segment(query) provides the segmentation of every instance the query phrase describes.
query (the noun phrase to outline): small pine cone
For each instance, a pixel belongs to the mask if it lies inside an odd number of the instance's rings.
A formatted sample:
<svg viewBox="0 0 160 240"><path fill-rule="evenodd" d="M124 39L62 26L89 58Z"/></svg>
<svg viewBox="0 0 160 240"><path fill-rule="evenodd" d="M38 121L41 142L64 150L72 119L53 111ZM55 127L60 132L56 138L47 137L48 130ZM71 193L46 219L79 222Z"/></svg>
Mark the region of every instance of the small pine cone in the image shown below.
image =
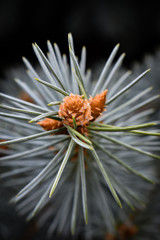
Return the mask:
<svg viewBox="0 0 160 240"><path fill-rule="evenodd" d="M74 117L76 121L77 126L83 126L89 123L89 121L93 119L93 118L91 115L91 108L88 100L84 99L82 96L73 94L71 92L70 96L65 97L59 108L59 116L65 119L61 120L64 124L69 125L73 127L73 121L72 117Z"/></svg>
<svg viewBox="0 0 160 240"><path fill-rule="evenodd" d="M43 127L43 129L47 131L56 129L62 127L63 125L61 121L56 120L48 118L45 118L45 119L37 123L38 124L42 127Z"/></svg>
<svg viewBox="0 0 160 240"><path fill-rule="evenodd" d="M103 111L105 111L104 106L105 108L106 97L106 93L107 95L108 90L103 91L102 93L98 94L94 97L92 98L91 96L89 100L91 108L91 112L93 119L95 119L102 114Z"/></svg>

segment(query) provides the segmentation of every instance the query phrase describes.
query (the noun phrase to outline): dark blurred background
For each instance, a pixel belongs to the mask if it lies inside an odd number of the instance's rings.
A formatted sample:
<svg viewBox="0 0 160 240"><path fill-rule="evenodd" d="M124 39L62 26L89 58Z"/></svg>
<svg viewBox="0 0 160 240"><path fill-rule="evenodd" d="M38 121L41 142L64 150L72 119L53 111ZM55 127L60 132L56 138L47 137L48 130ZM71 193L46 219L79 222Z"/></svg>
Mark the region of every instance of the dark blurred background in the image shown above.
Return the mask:
<svg viewBox="0 0 160 240"><path fill-rule="evenodd" d="M32 42L37 42L44 51L46 51L46 42L48 39L52 42L56 42L63 53L68 53L67 42L67 33L72 32L74 38L76 54L79 55L82 46L85 45L87 48L88 59L87 66L91 68L94 63L107 58L114 45L119 42L121 45L120 51L127 54L124 64L128 67L136 60L141 61L145 53L153 53L160 44L160 24L159 1L129 1L125 0L121 1L93 0L79 1L60 1L49 0L41 1L33 1L30 4L28 0L0 0L0 77L3 76L4 71L15 64L21 63L21 57L25 56L33 62L36 60L31 47Z"/></svg>
<svg viewBox="0 0 160 240"><path fill-rule="evenodd" d="M106 60L115 44L120 43L120 52L126 52L126 58L123 65L130 68L135 61L141 62L145 54L153 54L160 45L160 7L159 1L133 1L125 0L121 1L93 0L79 1L55 0L36 1L32 0L32 4L27 0L0 0L0 79L4 79L4 73L12 67L22 63L22 56L27 57L33 63L37 61L32 49L32 43L36 41L43 51L47 52L46 41L49 40L58 44L62 53L68 53L67 35L70 31L73 35L76 54L79 56L83 45L87 46L87 67L95 66L96 63ZM13 206L8 207L7 200L0 196L0 239L8 240L13 239L33 239L25 235L25 231L29 232L28 228L24 231L22 230L26 227L24 222L15 212Z"/></svg>

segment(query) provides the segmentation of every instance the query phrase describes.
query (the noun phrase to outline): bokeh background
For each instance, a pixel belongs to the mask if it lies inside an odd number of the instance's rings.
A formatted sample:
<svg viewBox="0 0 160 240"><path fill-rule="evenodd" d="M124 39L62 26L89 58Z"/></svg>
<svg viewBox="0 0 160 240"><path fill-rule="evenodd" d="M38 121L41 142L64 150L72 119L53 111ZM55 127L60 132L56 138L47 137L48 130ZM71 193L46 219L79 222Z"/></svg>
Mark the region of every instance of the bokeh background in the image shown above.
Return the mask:
<svg viewBox="0 0 160 240"><path fill-rule="evenodd" d="M98 64L106 60L115 44L120 43L120 52L126 52L126 57L123 65L130 69L135 62L141 63L146 54L154 54L160 47L160 5L159 1L133 1L123 0L119 1L95 0L76 1L58 0L59 1L52 0L34 1L30 2L27 0L0 0L0 80L3 81L7 71L9 76L10 68L18 66L22 64L22 56L26 57L33 63L37 62L32 49L32 43L36 41L43 51L47 52L46 41L49 40L58 44L62 53L68 53L67 35L70 31L73 34L76 54L80 56L81 48L84 44L87 49L87 67L94 68ZM3 192L0 192L0 239L8 240L11 239L21 240L30 239L38 240L43 239L43 235L34 238L33 223L27 225L16 213L14 207L7 204L7 194L4 199Z"/></svg>
<svg viewBox="0 0 160 240"><path fill-rule="evenodd" d="M67 42L67 33L72 32L74 39L76 52L78 56L83 45L87 46L88 59L87 66L91 67L100 60L105 60L115 44L120 42L121 46L120 51L127 54L124 64L129 68L134 61L141 61L143 57L146 53L153 53L160 44L160 16L159 11L160 7L159 1L131 1L123 0L119 1L111 0L113 1L101 0L71 1L61 0L57 1L53 0L38 1L18 0L0 0L0 76L3 77L4 72L13 66L21 63L21 57L25 56L33 62L36 60L33 53L31 44L36 41L45 52L46 49L46 42L48 39L52 42L56 42L63 53L68 53Z"/></svg>

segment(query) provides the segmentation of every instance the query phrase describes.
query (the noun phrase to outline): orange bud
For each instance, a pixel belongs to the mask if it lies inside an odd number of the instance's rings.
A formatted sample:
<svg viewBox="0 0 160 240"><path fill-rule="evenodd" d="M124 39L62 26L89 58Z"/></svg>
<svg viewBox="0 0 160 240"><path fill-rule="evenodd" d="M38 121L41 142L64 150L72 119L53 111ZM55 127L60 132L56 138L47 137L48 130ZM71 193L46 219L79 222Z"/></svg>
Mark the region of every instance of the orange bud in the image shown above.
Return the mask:
<svg viewBox="0 0 160 240"><path fill-rule="evenodd" d="M1 149L6 149L10 148L6 145L2 145L4 146L0 146ZM0 142L3 142L8 140L0 140Z"/></svg>
<svg viewBox="0 0 160 240"><path fill-rule="evenodd" d="M56 129L62 127L63 125L61 121L56 120L48 118L45 118L45 119L37 123L39 125L42 127L43 127L43 129L47 131Z"/></svg>
<svg viewBox="0 0 160 240"><path fill-rule="evenodd" d="M19 95L20 99L21 99L25 101L33 103L34 102L32 98L24 91L23 91L21 92L20 93L20 97Z"/></svg>
<svg viewBox="0 0 160 240"><path fill-rule="evenodd" d="M138 228L134 225L128 225L124 223L123 223L119 226L118 227L119 236L124 239L129 239L127 238L135 235L136 235L137 231L138 233Z"/></svg>
<svg viewBox="0 0 160 240"><path fill-rule="evenodd" d="M70 125L68 126L74 127L73 121L73 117L75 119L77 127L77 130L83 134L85 133L87 136L88 132L87 125L88 125L90 121L95 119L102 114L103 111L105 111L104 106L105 108L106 96L108 90L106 90L100 94L96 95L94 98L90 97L89 101L82 96L80 95L71 94L63 99L63 102L60 104L58 113L61 118L64 120L60 121L48 118L46 118L43 120L37 123L47 131L59 128L63 126L63 124Z"/></svg>
<svg viewBox="0 0 160 240"><path fill-rule="evenodd" d="M111 233L107 233L105 237L105 240L117 240L116 236Z"/></svg>
<svg viewBox="0 0 160 240"><path fill-rule="evenodd" d="M91 113L93 118L95 119L102 114L103 111L105 111L104 106L105 108L106 97L106 93L107 95L108 90L103 91L102 93L98 94L94 97L92 98L91 96L89 100L91 108Z"/></svg>

